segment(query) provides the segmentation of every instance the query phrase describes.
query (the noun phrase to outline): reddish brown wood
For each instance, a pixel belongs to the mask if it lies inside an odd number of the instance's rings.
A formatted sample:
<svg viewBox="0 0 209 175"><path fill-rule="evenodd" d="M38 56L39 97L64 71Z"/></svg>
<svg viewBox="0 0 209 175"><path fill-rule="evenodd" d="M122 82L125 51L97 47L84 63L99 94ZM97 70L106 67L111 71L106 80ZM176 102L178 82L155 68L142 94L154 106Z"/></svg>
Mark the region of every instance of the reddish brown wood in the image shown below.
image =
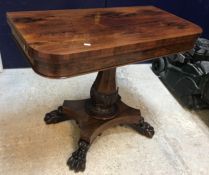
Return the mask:
<svg viewBox="0 0 209 175"><path fill-rule="evenodd" d="M78 124L81 131L80 134L80 139L85 141L89 143L92 143L95 138L105 130L111 127L121 124L128 124L139 123L139 122L141 118L140 110L135 109L130 107L126 105L120 101L117 102L118 110L118 111L117 115L113 118L109 120L98 120L91 116L86 113L85 106L86 100L80 100L76 101L65 101L63 105L63 113L68 116L71 120L72 119L76 120Z"/></svg>
<svg viewBox="0 0 209 175"><path fill-rule="evenodd" d="M116 68L112 68L114 69L104 70L106 71L101 71L99 72L97 77L93 85L94 88L97 92L105 94L111 94L116 92L117 91L116 84Z"/></svg>
<svg viewBox="0 0 209 175"><path fill-rule="evenodd" d="M69 167L76 171L81 171L85 169L86 155L90 145L94 139L106 129L118 124L128 124L142 134L151 138L154 134L154 128L144 121L140 114L139 110L130 107L121 102L116 86L115 79L116 67L128 64L174 53L191 49L195 41L202 31L198 26L187 21L155 7L148 6L146 7L110 8L74 10L44 11L32 12L13 12L6 15L13 34L22 49L31 63L34 70L41 75L54 78L67 77L96 71L100 71L91 89L90 99L74 101L65 101L62 107L47 114L44 119L47 124L56 123L67 120L72 119L76 120L81 130L81 135L78 148L72 155L68 162Z"/></svg>
<svg viewBox="0 0 209 175"><path fill-rule="evenodd" d="M197 37L201 34L202 30L198 26L176 16L155 7L149 6L143 7L131 7L109 8L71 10L38 11L34 12L13 12L7 13L8 22L16 39L27 56L34 70L38 73L45 76L55 78L64 77L68 77L91 72L115 67L132 63L191 49Z"/></svg>
<svg viewBox="0 0 209 175"><path fill-rule="evenodd" d="M86 108L87 112L95 118L105 120L107 120L114 117L117 113L117 107L116 103L119 99L118 91L116 87L116 79L115 81L116 73L116 68L112 68L114 69L109 69L104 71L100 71L97 76L97 77L91 88L90 95L91 96L90 100L88 100L86 104Z"/></svg>
<svg viewBox="0 0 209 175"><path fill-rule="evenodd" d="M70 101L64 101L63 106L59 107L59 109L51 112L46 115L44 119L47 124L57 123L63 121L73 119L76 121L81 131L80 136L79 147L72 155L68 160L68 164L70 168L76 171L83 171L85 168L86 156L88 149L95 138L99 135L106 129L113 126L121 124L128 124L140 133L148 137L152 137L154 134L154 128L144 121L140 114L140 110L130 107L125 104L121 101L117 91L115 79L116 69L115 68L99 72L94 83L93 84L91 90L91 95L90 99Z"/></svg>

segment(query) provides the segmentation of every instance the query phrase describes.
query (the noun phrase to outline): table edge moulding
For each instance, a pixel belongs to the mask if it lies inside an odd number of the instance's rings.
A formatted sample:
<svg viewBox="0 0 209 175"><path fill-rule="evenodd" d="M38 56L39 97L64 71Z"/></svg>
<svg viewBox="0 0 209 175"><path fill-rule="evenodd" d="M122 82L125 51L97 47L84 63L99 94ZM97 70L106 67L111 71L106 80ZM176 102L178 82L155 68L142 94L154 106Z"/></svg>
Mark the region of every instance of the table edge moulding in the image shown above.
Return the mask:
<svg viewBox="0 0 209 175"><path fill-rule="evenodd" d="M88 99L76 100L65 100L63 105L45 115L44 120L47 124L54 124L68 120L75 120L81 131L77 149L67 161L70 169L76 172L85 170L87 152L95 138L100 135L107 128L117 125L127 125L148 138L152 138L154 134L154 129L149 123L145 122L139 109L135 109L123 103L118 92L118 88L116 84L116 67L147 60L191 49L202 30L199 26L153 6L143 6L139 7L127 7L107 8L68 10L34 11L20 12L11 12L7 13L7 19L16 42L26 56L35 72L43 76L50 78L57 78L70 77L98 71L98 74L90 90L90 96Z"/></svg>

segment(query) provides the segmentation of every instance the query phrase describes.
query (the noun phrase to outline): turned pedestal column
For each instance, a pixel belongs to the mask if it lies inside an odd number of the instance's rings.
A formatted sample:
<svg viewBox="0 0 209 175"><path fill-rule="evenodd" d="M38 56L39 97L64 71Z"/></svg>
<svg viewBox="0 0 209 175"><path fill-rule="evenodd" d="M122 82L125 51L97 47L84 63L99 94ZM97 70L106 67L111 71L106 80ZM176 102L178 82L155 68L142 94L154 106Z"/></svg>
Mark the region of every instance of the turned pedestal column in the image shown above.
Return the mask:
<svg viewBox="0 0 209 175"><path fill-rule="evenodd" d="M198 36L202 33L202 29L196 25L158 8L151 6L135 7L100 8L90 9L73 9L42 11L14 12L7 13L7 20L13 35L35 72L43 76L53 78L65 78L99 71L98 75L91 89L89 99L81 100L65 100L63 106L45 115L45 123L50 124L72 119L76 121L81 131L77 150L72 155L67 162L71 169L77 171L81 171L85 170L86 155L89 148L94 139L106 129L116 125L128 125L147 137L152 137L154 133L154 129L141 117L140 110L128 106L121 101L115 81L116 67L130 64L184 51L190 50L193 46Z"/></svg>
<svg viewBox="0 0 209 175"><path fill-rule="evenodd" d="M90 92L90 99L72 101L66 100L63 105L56 110L51 112L46 115L44 119L47 124L57 123L63 121L72 119L76 121L81 131L78 145L78 149L72 154L67 163L72 170L78 171L82 171L85 169L86 157L87 152L91 144L95 138L99 135L106 129L113 126L118 125L128 125L133 128L140 133L150 138L154 135L154 131L153 127L148 124L141 116L140 110L130 107L123 103L118 93L118 89L116 86L116 68L100 71L97 76L95 81L92 86Z"/></svg>

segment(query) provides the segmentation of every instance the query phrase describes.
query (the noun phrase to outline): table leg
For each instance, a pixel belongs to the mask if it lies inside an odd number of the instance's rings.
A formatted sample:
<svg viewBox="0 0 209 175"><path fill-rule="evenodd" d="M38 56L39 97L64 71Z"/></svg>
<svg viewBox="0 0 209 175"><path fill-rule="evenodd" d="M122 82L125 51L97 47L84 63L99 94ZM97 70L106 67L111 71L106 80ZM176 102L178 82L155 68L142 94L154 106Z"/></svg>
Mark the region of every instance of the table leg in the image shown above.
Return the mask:
<svg viewBox="0 0 209 175"><path fill-rule="evenodd" d="M80 137L78 145L78 149L72 154L67 163L71 169L76 172L85 170L86 158L87 153L93 140L105 130L110 127L117 125L128 125L137 131L141 134L150 138L154 135L154 128L144 121L144 120L140 113L140 110L130 107L123 103L118 93L118 90L116 86L115 80L116 68L99 72L95 81L92 86L90 93L90 99L80 100L65 100L63 106L56 110L49 113L45 115L45 121L47 124L56 123L63 121L72 119L76 121L81 131Z"/></svg>
<svg viewBox="0 0 209 175"><path fill-rule="evenodd" d="M63 107L61 106L56 110L54 110L49 113L46 114L44 118L45 123L48 124L54 124L64 121L72 119L68 116L64 115L63 111Z"/></svg>

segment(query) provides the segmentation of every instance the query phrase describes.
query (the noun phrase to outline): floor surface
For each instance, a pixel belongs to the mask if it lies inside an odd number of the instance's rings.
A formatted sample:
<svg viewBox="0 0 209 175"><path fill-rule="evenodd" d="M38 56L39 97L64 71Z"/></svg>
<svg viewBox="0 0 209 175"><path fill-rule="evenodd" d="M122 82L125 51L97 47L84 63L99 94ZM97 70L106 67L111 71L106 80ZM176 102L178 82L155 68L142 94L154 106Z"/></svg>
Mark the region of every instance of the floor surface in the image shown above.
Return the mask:
<svg viewBox="0 0 209 175"><path fill-rule="evenodd" d="M152 72L149 65L131 65L119 68L117 72L117 83L119 87L119 92L124 102L133 107L141 109L142 114L148 122L154 126L156 133L152 140L140 135L131 129L118 126L107 130L99 137L95 141L88 152L86 170L83 174L90 175L189 175L209 175L209 110L195 112L182 108L175 99ZM75 150L79 135L79 129L72 120L55 125L45 125L43 121L44 114L60 106L64 99L83 99L89 97L89 91L96 75L95 73L66 79L56 80L43 78L36 74L30 69L11 69L0 73L0 175L69 175L74 173L67 168L66 162L71 153Z"/></svg>

